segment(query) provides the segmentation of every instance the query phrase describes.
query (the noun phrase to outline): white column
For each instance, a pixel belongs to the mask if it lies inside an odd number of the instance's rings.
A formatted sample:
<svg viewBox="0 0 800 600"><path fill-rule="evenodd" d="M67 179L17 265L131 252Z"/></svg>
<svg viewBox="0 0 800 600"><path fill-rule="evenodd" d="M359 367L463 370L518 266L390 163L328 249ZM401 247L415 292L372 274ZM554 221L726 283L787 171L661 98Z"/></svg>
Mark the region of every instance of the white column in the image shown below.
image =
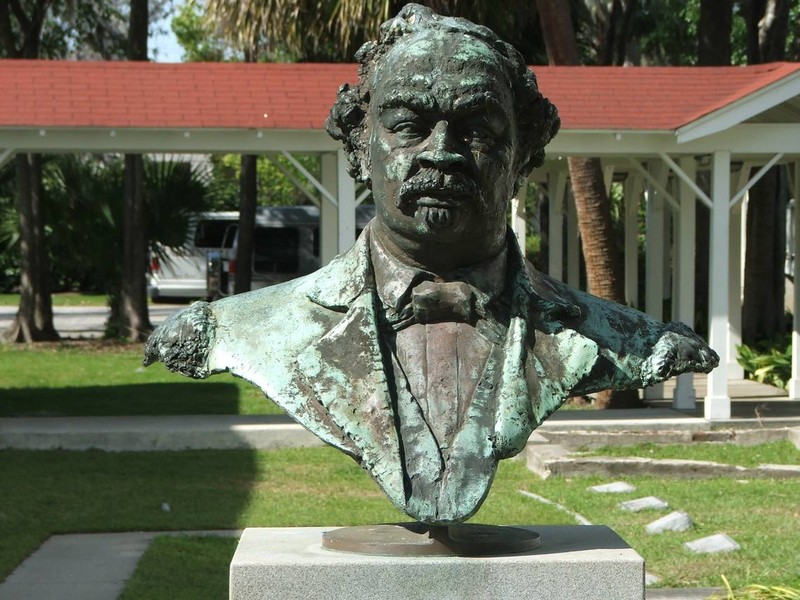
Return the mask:
<svg viewBox="0 0 800 600"><path fill-rule="evenodd" d="M338 208L327 198L323 194L320 204L320 253L321 265L327 265L338 253ZM321 183L334 197L337 192L337 155L333 153L322 153L321 158Z"/></svg>
<svg viewBox="0 0 800 600"><path fill-rule="evenodd" d="M793 266L794 276L793 309L792 354L792 373L789 385L789 397L793 399L800 399L800 159L794 162L793 175L794 217L793 221L794 233L794 244L793 251L794 257Z"/></svg>
<svg viewBox="0 0 800 600"><path fill-rule="evenodd" d="M676 319L692 327L694 326L695 310L695 270L694 266L695 254L696 197L694 192L686 182L680 179L678 191L680 206L680 211L677 219L676 258L675 262L676 268L675 278L677 282L677 292L673 298L674 314ZM673 408L687 410L696 408L696 392L694 388L692 373L686 373L678 376L673 396ZM678 162L682 171L694 181L696 176L696 163L692 157L681 157Z"/></svg>
<svg viewBox="0 0 800 600"><path fill-rule="evenodd" d="M625 276L625 300L628 306L638 307L638 216L639 206L642 190L642 179L630 173L624 182L625 214L624 218Z"/></svg>
<svg viewBox="0 0 800 600"><path fill-rule="evenodd" d="M515 235L523 256L526 256L526 242L527 232L526 209L526 201L528 185L527 178L511 201L511 228Z"/></svg>
<svg viewBox="0 0 800 600"><path fill-rule="evenodd" d="M704 405L705 418L712 421L727 420L731 415L730 398L728 394L727 359L728 340L729 294L727 279L729 275L730 175L730 151L714 151L712 160L711 187L713 207L711 214L709 284L709 345L721 356L720 365L708 376L708 389Z"/></svg>
<svg viewBox="0 0 800 600"><path fill-rule="evenodd" d="M574 194L570 186L567 195L567 284L572 287L578 289L580 286L580 239Z"/></svg>
<svg viewBox="0 0 800 600"><path fill-rule="evenodd" d="M355 212L356 208L355 195L355 181L347 172L347 158L344 150L337 150L337 188L338 210L338 253L344 252L354 245L356 237L356 227Z"/></svg>
<svg viewBox="0 0 800 600"><path fill-rule="evenodd" d="M728 301L729 314L728 323L727 374L729 379L744 379L744 371L737 361L737 352L736 347L742 343L742 286L743 244L743 202L739 202L734 207L730 208L729 239L729 258Z"/></svg>
<svg viewBox="0 0 800 600"><path fill-rule="evenodd" d="M663 320L665 235L664 202L664 197L649 186L646 198L646 221L645 312L659 321ZM660 399L664 397L663 384L660 383L644 389L644 399ZM654 168L654 176L663 186L667 173L665 164L660 162Z"/></svg>
<svg viewBox="0 0 800 600"><path fill-rule="evenodd" d="M567 179L565 169L548 175L548 195L549 199L548 206L549 219L548 236L549 243L548 252L548 275L563 282L564 276L564 261L563 252L564 230L564 199Z"/></svg>

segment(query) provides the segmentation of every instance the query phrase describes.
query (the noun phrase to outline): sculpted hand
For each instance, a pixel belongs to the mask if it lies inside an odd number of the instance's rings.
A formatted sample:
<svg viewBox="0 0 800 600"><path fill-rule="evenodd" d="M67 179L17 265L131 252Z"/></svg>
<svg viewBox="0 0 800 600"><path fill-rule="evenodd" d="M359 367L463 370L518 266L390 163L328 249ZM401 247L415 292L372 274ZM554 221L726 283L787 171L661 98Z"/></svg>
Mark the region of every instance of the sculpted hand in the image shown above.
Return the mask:
<svg viewBox="0 0 800 600"><path fill-rule="evenodd" d="M143 365L147 366L161 360L169 370L198 379L208 377L207 358L209 349L213 343L215 332L215 324L209 304L205 302L196 302L189 307L173 315L163 323L151 334L146 343Z"/></svg>
<svg viewBox="0 0 800 600"><path fill-rule="evenodd" d="M679 322L673 322L666 325L662 334L653 348L653 353L642 366L642 377L643 385L648 386L665 380L673 376L687 372L699 372L708 373L719 364L719 357L700 337L684 324Z"/></svg>

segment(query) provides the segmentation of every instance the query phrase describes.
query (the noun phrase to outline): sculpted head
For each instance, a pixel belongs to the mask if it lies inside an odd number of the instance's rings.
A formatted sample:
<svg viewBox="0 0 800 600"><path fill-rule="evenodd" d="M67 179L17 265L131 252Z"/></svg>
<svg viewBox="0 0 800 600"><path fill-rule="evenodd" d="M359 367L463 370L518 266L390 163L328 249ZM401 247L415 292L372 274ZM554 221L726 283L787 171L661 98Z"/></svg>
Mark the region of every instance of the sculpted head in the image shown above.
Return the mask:
<svg viewBox="0 0 800 600"><path fill-rule="evenodd" d="M443 270L468 265L496 255L505 243L508 203L532 169L543 163L545 146L558 131L559 121L555 107L539 93L535 79L518 52L488 29L460 18L442 17L426 7L411 4L381 26L379 40L365 44L355 56L359 64L359 84L354 88L343 85L326 124L329 134L343 142L348 156L350 174L371 187L379 216L374 231L394 255L432 270Z"/></svg>

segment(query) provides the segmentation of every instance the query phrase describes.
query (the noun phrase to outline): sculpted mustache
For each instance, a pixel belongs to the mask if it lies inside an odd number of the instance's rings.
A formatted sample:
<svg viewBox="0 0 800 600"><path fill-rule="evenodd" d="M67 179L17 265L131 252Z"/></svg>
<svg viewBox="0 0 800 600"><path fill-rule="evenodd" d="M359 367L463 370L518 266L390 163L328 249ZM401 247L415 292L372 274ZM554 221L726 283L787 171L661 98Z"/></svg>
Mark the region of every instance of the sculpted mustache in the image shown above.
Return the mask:
<svg viewBox="0 0 800 600"><path fill-rule="evenodd" d="M460 174L447 174L436 171L421 171L403 183L400 190L397 201L397 206L401 208L417 197L430 194L434 192L438 195L468 196L477 200L480 198L481 192L480 188L472 179Z"/></svg>

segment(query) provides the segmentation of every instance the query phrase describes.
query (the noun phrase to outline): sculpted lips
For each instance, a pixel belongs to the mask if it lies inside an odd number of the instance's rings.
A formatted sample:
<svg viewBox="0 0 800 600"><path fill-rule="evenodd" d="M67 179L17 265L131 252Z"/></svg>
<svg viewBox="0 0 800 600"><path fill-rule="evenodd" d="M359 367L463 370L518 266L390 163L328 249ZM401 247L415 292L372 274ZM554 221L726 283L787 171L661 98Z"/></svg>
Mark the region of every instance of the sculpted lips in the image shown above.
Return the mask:
<svg viewBox="0 0 800 600"><path fill-rule="evenodd" d="M454 207L466 201L477 201L480 197L481 191L477 184L468 177L460 173L448 174L426 169L419 172L402 184L398 197L397 206L401 208L416 206L449 208Z"/></svg>

